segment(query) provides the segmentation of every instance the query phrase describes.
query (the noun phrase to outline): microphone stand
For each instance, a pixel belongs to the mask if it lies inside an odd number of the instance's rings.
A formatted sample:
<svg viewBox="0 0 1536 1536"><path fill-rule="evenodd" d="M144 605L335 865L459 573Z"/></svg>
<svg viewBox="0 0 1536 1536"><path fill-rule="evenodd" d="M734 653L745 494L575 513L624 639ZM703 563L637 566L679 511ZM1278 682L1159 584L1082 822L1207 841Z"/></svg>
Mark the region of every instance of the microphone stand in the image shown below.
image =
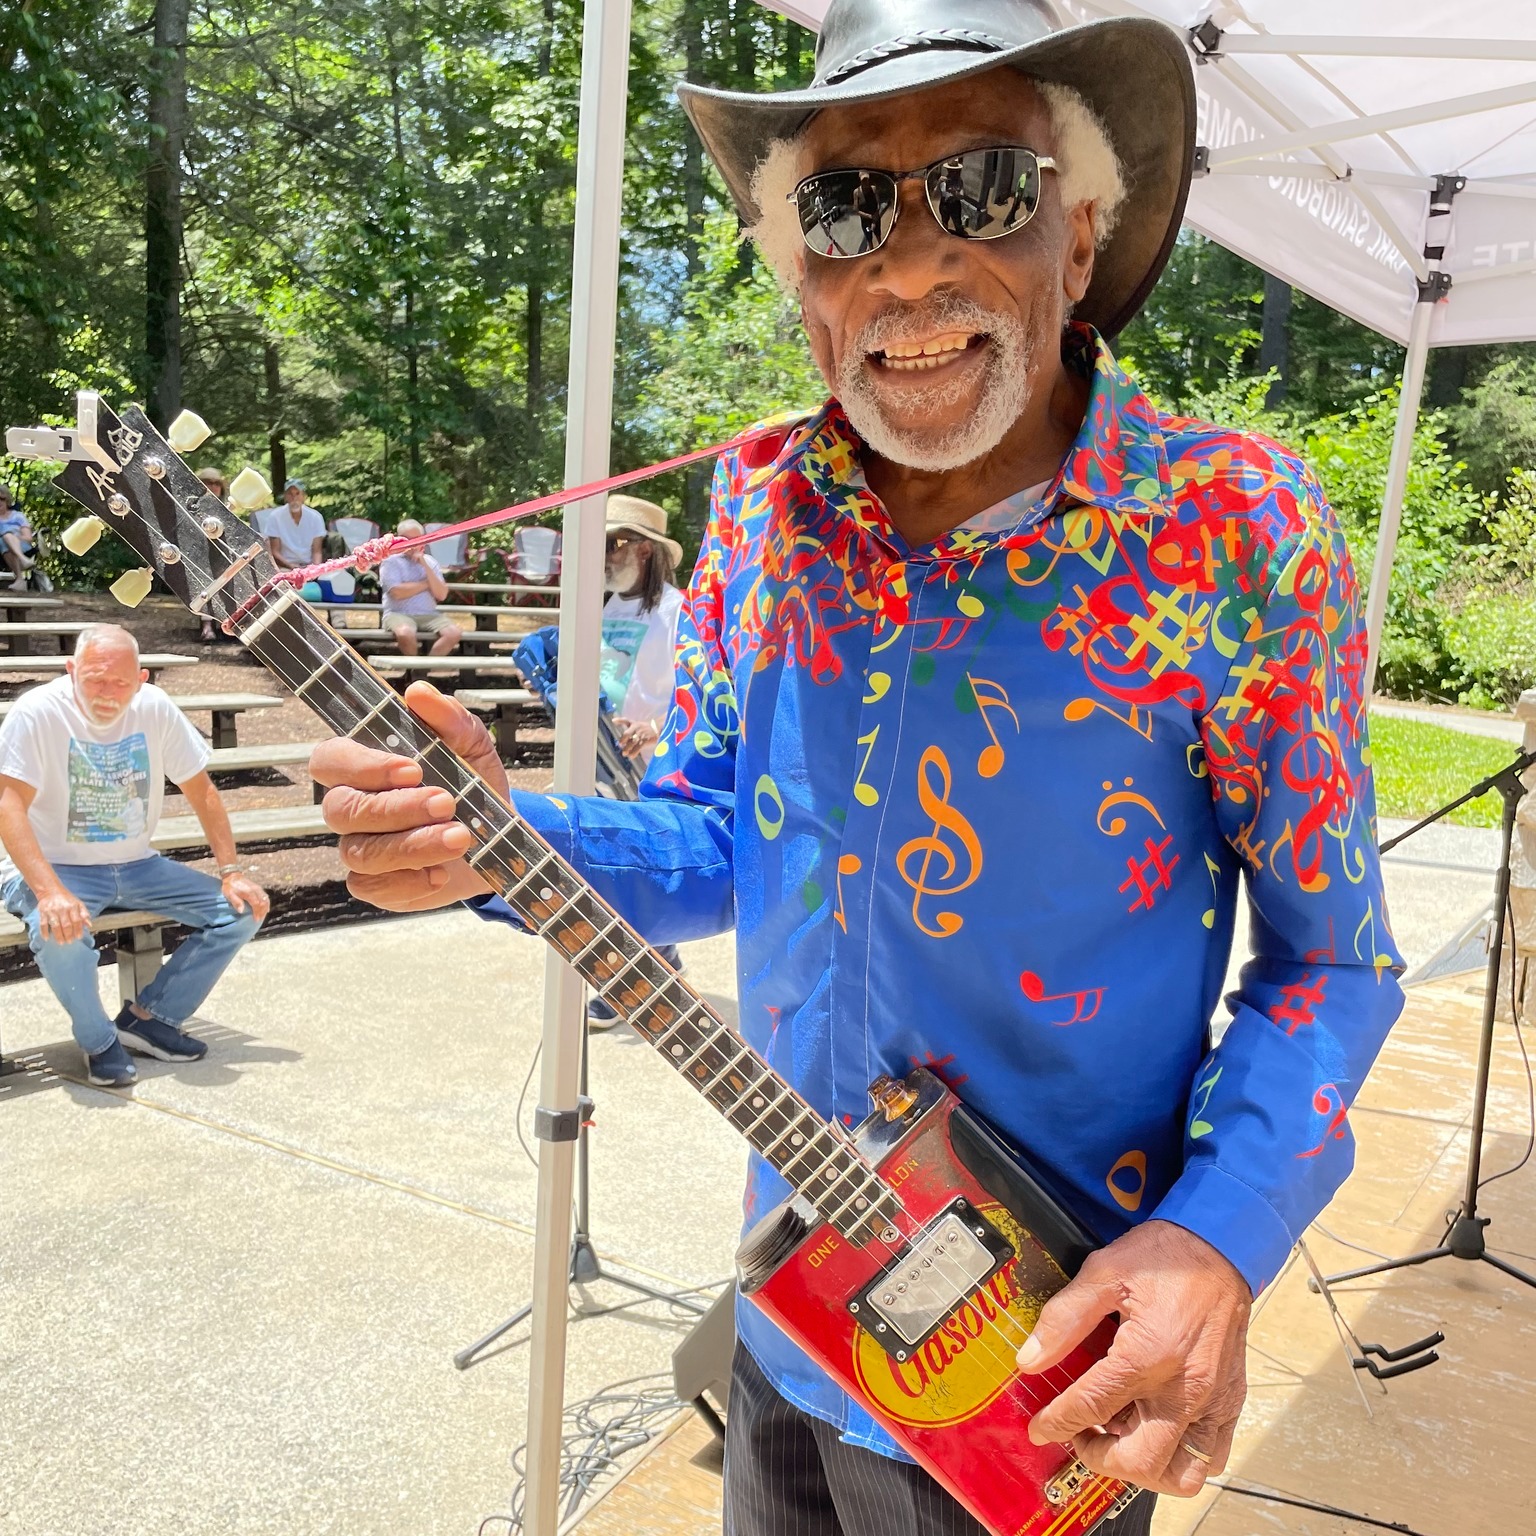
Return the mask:
<svg viewBox="0 0 1536 1536"><path fill-rule="evenodd" d="M1536 1288L1536 1278L1488 1251L1485 1234L1492 1218L1478 1215L1480 1176L1498 992L1508 918L1512 847L1518 804L1527 791L1520 775L1536 764L1536 751L1524 751L1513 761L1381 846L1382 854L1464 804L1494 790L1502 796L1501 855L1496 877L1494 902L1495 926L1488 959L1474 1098L1471 1142L1463 1199L1440 1244L1417 1253L1309 1281L1312 1290L1449 1257L1483 1262L1529 1287Z"/></svg>

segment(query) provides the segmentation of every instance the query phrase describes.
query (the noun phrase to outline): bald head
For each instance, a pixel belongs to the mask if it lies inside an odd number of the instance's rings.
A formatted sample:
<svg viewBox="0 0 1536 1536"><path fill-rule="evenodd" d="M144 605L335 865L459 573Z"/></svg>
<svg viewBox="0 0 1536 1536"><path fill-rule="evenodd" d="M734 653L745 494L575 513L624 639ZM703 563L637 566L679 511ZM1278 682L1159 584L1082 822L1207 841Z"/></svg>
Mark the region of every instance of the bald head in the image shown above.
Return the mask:
<svg viewBox="0 0 1536 1536"><path fill-rule="evenodd" d="M108 728L121 717L149 675L141 668L137 641L129 631L117 625L93 624L86 627L77 638L74 654L66 664L79 705L95 725Z"/></svg>
<svg viewBox="0 0 1536 1536"><path fill-rule="evenodd" d="M138 642L132 633L122 626L104 623L92 623L83 628L77 637L73 654L77 662L83 659L91 652L109 652L126 654L137 669L139 654Z"/></svg>

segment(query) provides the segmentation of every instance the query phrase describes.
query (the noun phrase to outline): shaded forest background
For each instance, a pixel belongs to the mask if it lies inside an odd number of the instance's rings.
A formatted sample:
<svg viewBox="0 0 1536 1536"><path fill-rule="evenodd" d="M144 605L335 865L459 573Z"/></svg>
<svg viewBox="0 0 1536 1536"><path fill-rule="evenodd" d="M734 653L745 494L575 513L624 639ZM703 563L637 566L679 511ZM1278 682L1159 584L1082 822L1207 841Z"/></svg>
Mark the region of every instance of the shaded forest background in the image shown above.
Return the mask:
<svg viewBox="0 0 1536 1536"><path fill-rule="evenodd" d="M252 461L276 484L298 473L325 514L448 520L556 488L562 472L581 8L575 0L13 0L0 18L0 419L69 420L77 387L144 400L162 422L188 404L216 429L204 454L231 472ZM809 80L813 37L750 0L637 0L634 13L614 467L630 467L704 444L776 409L816 404L822 390L800 338L796 314L747 244L671 93L676 78L768 90ZM1436 352L1414 465L1381 679L1392 691L1494 705L1536 680L1536 348L1501 347ZM1402 350L1189 233L1149 305L1116 346L1163 405L1273 432L1316 463L1368 571ZM708 468L654 486L691 551L703 521ZM37 476L8 460L3 467L41 524L67 517ZM64 580L100 581L125 557L104 540L89 566L58 555Z"/></svg>

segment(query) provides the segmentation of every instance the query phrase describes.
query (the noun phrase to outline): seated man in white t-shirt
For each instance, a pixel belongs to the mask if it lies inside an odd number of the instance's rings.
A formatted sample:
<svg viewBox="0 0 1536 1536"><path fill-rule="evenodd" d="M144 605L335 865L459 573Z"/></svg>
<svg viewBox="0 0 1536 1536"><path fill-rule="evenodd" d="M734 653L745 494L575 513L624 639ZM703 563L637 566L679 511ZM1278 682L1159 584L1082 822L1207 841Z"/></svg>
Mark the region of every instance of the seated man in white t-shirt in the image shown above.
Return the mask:
<svg viewBox="0 0 1536 1536"><path fill-rule="evenodd" d="M320 563L326 531L324 519L315 509L307 505L305 484L297 479L289 479L284 486L285 507L269 509L265 516L265 532L270 552L280 569L296 569Z"/></svg>
<svg viewBox="0 0 1536 1536"><path fill-rule="evenodd" d="M68 1013L93 1085L122 1087L137 1077L126 1050L170 1061L199 1060L208 1048L182 1028L268 913L268 896L240 867L227 814L207 770L210 750L186 717L140 667L137 642L120 626L91 625L80 634L66 676L23 693L0 728L0 894L8 911L25 920L39 969ZM193 930L138 998L110 1019L99 998L92 921L109 910L150 910ZM176 784L199 818L217 865L216 878L168 859L151 847L167 779Z"/></svg>
<svg viewBox="0 0 1536 1536"><path fill-rule="evenodd" d="M412 656L419 654L419 630L434 636L429 655L442 656L456 649L462 637L462 627L439 609L439 603L447 596L447 586L438 562L424 548L386 557L379 567L379 579L383 594L383 627L392 633L402 654ZM423 537L424 526L415 519L401 519L395 531L403 538Z"/></svg>

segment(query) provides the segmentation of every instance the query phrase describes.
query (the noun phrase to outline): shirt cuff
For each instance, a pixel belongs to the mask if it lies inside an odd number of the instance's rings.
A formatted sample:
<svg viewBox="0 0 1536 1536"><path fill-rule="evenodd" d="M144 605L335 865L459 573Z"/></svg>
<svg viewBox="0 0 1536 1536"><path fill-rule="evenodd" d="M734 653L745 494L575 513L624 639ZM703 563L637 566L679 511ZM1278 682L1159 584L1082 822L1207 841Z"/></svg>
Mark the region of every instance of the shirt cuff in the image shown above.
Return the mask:
<svg viewBox="0 0 1536 1536"><path fill-rule="evenodd" d="M1270 1202L1258 1191L1211 1162L1190 1163L1149 1218L1174 1223L1202 1238L1233 1264L1256 1297L1280 1270L1296 1240Z"/></svg>
<svg viewBox="0 0 1536 1536"><path fill-rule="evenodd" d="M513 791L510 797L515 813L544 839L567 863L572 861L575 839L571 802L567 797ZM499 895L488 894L467 899L463 904L483 920L503 922L524 933L532 932L527 925Z"/></svg>

